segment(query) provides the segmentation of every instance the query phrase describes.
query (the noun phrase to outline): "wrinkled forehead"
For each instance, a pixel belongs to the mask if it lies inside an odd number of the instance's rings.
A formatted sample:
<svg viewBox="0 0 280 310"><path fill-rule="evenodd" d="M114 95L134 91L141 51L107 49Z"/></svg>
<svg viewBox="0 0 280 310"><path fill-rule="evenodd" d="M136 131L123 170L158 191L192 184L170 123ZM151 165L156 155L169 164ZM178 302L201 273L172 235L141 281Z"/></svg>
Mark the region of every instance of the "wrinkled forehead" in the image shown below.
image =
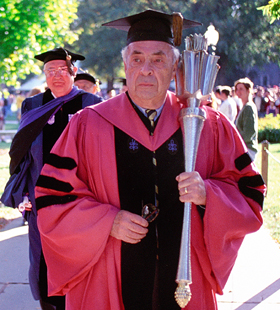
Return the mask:
<svg viewBox="0 0 280 310"><path fill-rule="evenodd" d="M164 42L154 41L137 41L129 44L127 48L128 48L128 52L131 54L134 53L140 53L154 55L164 54L167 56L172 54L172 46L169 44Z"/></svg>
<svg viewBox="0 0 280 310"><path fill-rule="evenodd" d="M58 60L52 60L48 62L44 65L44 69L53 68L65 66L67 65L66 60L56 59Z"/></svg>

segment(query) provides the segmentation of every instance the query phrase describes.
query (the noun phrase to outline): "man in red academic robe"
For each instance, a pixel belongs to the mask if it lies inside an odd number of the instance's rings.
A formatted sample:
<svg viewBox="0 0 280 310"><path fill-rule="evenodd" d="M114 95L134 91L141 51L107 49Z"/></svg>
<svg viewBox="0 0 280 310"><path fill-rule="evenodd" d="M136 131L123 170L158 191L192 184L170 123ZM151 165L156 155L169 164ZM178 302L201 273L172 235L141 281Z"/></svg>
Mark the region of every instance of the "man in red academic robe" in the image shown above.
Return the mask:
<svg viewBox="0 0 280 310"><path fill-rule="evenodd" d="M209 108L204 108L206 115L198 150L195 172L185 173L182 134L178 118L182 105L174 94L168 91L169 84L175 73L179 54L173 46L170 15L149 10L120 21L129 26L127 46L122 52L126 74L128 91L96 106L87 108L75 115L54 147L48 161L43 169L36 188L36 205L38 209L38 226L41 233L43 249L49 272L49 295L66 295L66 310L108 310L179 309L174 297L176 274L179 256L184 202L192 202L191 233L192 298L185 309L192 310L217 310L215 293L221 294L235 261L240 246L245 235L258 230L262 223L261 211L265 186L237 131L223 115ZM157 210L157 215L150 223L143 215L143 208L148 205ZM150 121L151 110L155 117ZM187 20L188 26L196 24Z"/></svg>

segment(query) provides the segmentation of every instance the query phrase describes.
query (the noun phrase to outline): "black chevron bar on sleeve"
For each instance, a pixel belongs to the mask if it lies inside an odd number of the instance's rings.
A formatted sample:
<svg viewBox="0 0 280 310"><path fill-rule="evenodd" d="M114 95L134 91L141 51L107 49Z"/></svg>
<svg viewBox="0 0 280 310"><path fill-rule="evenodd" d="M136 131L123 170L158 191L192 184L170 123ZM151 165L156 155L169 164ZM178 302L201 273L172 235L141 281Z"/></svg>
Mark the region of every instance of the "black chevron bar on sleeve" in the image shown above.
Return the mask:
<svg viewBox="0 0 280 310"><path fill-rule="evenodd" d="M70 183L58 180L55 178L47 176L41 175L40 175L36 184L36 186L38 186L44 188L50 189L62 192L70 193L73 189L72 185Z"/></svg>
<svg viewBox="0 0 280 310"><path fill-rule="evenodd" d="M56 168L60 169L64 169L71 170L78 166L77 165L77 164L74 159L73 159L69 157L62 157L57 155L51 152L47 158L46 163Z"/></svg>
<svg viewBox="0 0 280 310"><path fill-rule="evenodd" d="M251 164L252 160L248 153L244 153L235 160L235 167L240 171L242 170Z"/></svg>
<svg viewBox="0 0 280 310"><path fill-rule="evenodd" d="M51 205L64 204L74 201L77 199L77 195L73 195L57 196L51 195L46 195L48 196L44 196L36 198L36 206L37 210L47 207Z"/></svg>
<svg viewBox="0 0 280 310"><path fill-rule="evenodd" d="M252 199L258 203L261 207L263 207L264 195L257 189L256 188L265 184L262 177L259 173L258 175L242 177L238 182L238 186L241 192L247 197Z"/></svg>

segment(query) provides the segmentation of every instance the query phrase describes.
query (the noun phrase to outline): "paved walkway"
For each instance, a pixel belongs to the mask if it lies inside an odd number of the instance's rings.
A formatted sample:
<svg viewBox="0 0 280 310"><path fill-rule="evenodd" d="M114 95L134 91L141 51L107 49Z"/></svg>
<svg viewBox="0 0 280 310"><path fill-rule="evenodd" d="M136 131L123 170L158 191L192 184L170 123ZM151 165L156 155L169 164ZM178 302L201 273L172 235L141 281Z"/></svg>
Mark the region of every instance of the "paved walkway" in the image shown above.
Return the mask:
<svg viewBox="0 0 280 310"><path fill-rule="evenodd" d="M270 236L268 230L262 227L258 232L247 235L240 249L238 257L229 279L224 290L224 295L218 296L219 310L280 310L280 245L274 242Z"/></svg>
<svg viewBox="0 0 280 310"><path fill-rule="evenodd" d="M280 310L280 246L274 242L266 229L262 228L257 232L247 236L240 250L238 258L224 291L224 295L218 297L219 310ZM22 226L22 219L18 218L7 225L0 233L0 310L36 310L40 309L39 302L33 300L29 287L28 278L28 249L27 226Z"/></svg>
<svg viewBox="0 0 280 310"><path fill-rule="evenodd" d="M41 309L39 302L34 300L31 293L28 280L28 268L29 264L28 251L28 239L27 235L28 231L28 226L22 226L22 218L19 217L8 224L4 229L0 231L0 310L36 310Z"/></svg>

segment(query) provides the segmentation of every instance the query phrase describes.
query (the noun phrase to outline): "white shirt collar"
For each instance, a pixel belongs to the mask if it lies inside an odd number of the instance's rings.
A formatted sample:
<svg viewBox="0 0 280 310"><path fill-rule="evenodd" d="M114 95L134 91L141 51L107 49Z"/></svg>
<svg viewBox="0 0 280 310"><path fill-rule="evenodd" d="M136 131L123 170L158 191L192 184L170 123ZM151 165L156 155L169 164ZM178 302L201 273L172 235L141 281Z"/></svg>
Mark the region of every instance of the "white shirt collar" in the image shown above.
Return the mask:
<svg viewBox="0 0 280 310"><path fill-rule="evenodd" d="M155 121L160 115L164 106L164 103L160 108L156 109L157 113L157 114L154 120ZM134 103L141 112L147 117L146 110L146 109L141 107Z"/></svg>

